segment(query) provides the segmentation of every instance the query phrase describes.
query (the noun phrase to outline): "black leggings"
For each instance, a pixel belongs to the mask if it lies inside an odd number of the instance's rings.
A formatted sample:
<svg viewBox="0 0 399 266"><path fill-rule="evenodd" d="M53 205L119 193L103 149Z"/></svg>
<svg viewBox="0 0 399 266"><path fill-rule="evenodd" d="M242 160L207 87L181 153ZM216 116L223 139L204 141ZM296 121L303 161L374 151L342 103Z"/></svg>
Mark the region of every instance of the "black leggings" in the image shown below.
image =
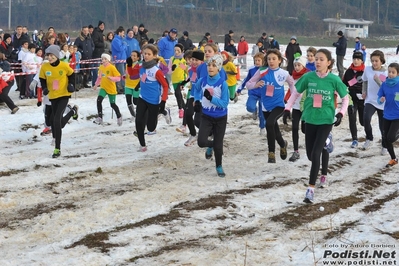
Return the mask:
<svg viewBox="0 0 399 266"><path fill-rule="evenodd" d="M275 152L275 143L276 139L277 141L281 148L285 146L284 138L283 140L277 121L282 115L284 110L284 108L282 107L276 107L271 111L267 112L263 112L266 123L267 139L269 152Z"/></svg>
<svg viewBox="0 0 399 266"><path fill-rule="evenodd" d="M199 147L212 147L214 151L216 167L220 166L222 165L223 145L223 141L226 129L227 119L227 115L222 117L216 118L212 117L202 114L201 121L198 134L198 138L197 142ZM208 140L208 137L212 131L213 135L213 140Z"/></svg>
<svg viewBox="0 0 399 266"><path fill-rule="evenodd" d="M366 139L369 140L373 141L373 136L371 122L372 117L377 110L377 112L379 123L379 128L381 133L382 139L382 147L386 148L385 147L385 139L383 131L384 130L383 117L383 110L382 110L375 108L372 104L366 103L364 109L364 127L366 135Z"/></svg>
<svg viewBox="0 0 399 266"><path fill-rule="evenodd" d="M183 121L183 125L187 125L189 129L191 137L192 136L196 136L196 131L195 127L199 128L200 126L201 115L197 113L194 114L194 98L189 98L187 101L185 108L184 116ZM194 119L193 116L193 114L194 115Z"/></svg>
<svg viewBox="0 0 399 266"><path fill-rule="evenodd" d="M175 95L179 110L180 109L184 108L184 106L185 106L183 97L180 86L180 82L179 84L176 84L178 85L173 87L175 87L174 91L175 89Z"/></svg>
<svg viewBox="0 0 399 266"><path fill-rule="evenodd" d="M309 178L309 185L315 185L320 167L320 157L323 152L323 167L322 174L326 175L327 173L328 164L329 156L328 152L324 149L327 138L332 129L332 125L315 125L307 123L306 122L305 137L306 151L308 159L312 162Z"/></svg>
<svg viewBox="0 0 399 266"><path fill-rule="evenodd" d="M359 121L361 126L364 126L364 101L353 101L353 105L352 106L348 106L348 110L349 126L352 138L352 140L358 140L357 131L357 114L359 117Z"/></svg>
<svg viewBox="0 0 399 266"><path fill-rule="evenodd" d="M148 131L152 131L151 132L155 130L157 126L159 110L159 104L154 105L147 102L141 98L138 98L138 101L136 111L136 116L135 120L136 130L140 144L143 148L146 144L144 134L145 127L147 126Z"/></svg>
<svg viewBox="0 0 399 266"><path fill-rule="evenodd" d="M304 135L305 133L305 124L303 120L301 120L302 113L300 110L294 109L292 111L292 137L294 149L294 151L298 151L299 149L299 124L301 121L301 130Z"/></svg>
<svg viewBox="0 0 399 266"><path fill-rule="evenodd" d="M104 99L104 97L100 96L98 96L97 101L97 105L98 117L103 117L102 107L102 103ZM118 106L114 103L110 103L111 108L115 111L117 118L120 118L121 116L121 114Z"/></svg>
<svg viewBox="0 0 399 266"><path fill-rule="evenodd" d="M398 133L399 129L399 120L388 120L384 118L384 122L385 146L387 149L391 157L391 159L395 159L396 157L394 150L393 144L399 137Z"/></svg>
<svg viewBox="0 0 399 266"><path fill-rule="evenodd" d="M51 99L52 117L51 122L52 134L54 139L55 137L55 147L56 149L60 149L62 133L62 129L63 127L69 119L71 117L69 117L67 121L66 118L62 116L64 112L69 100L69 96L66 96L55 99Z"/></svg>
<svg viewBox="0 0 399 266"><path fill-rule="evenodd" d="M8 95L11 88L14 85L14 81L9 81L7 86L3 88L2 92L0 94L0 100L2 100L7 105L10 110L12 110L16 107L17 107L10 97Z"/></svg>

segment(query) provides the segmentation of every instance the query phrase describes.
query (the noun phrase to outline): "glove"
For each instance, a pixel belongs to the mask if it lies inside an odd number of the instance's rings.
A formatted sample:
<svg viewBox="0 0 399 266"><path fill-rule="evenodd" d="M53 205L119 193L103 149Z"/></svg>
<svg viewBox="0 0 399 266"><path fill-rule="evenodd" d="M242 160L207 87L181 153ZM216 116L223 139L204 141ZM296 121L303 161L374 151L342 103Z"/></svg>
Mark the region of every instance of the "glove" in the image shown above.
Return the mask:
<svg viewBox="0 0 399 266"><path fill-rule="evenodd" d="M37 102L37 107L40 107L42 104L42 102L40 101Z"/></svg>
<svg viewBox="0 0 399 266"><path fill-rule="evenodd" d="M195 100L194 111L194 112L199 113L197 112L201 112L202 107L201 102L197 100L196 102Z"/></svg>
<svg viewBox="0 0 399 266"><path fill-rule="evenodd" d="M43 95L48 95L49 91L48 88L43 88Z"/></svg>
<svg viewBox="0 0 399 266"><path fill-rule="evenodd" d="M209 89L205 89L204 93L204 97L210 101L212 100L212 96L208 90Z"/></svg>
<svg viewBox="0 0 399 266"><path fill-rule="evenodd" d="M288 125L287 120L287 118L291 120L291 112L288 110L284 110L283 119L283 123L286 125Z"/></svg>
<svg viewBox="0 0 399 266"><path fill-rule="evenodd" d="M336 117L336 122L335 120L334 126L339 126L342 120L343 115L341 113L337 113L335 117Z"/></svg>
<svg viewBox="0 0 399 266"><path fill-rule="evenodd" d="M160 104L159 105L159 113L162 113L163 114L165 110L165 106L166 102L162 100Z"/></svg>
<svg viewBox="0 0 399 266"><path fill-rule="evenodd" d="M172 65L172 71L174 71L176 69L177 65L173 64L175 65Z"/></svg>
<svg viewBox="0 0 399 266"><path fill-rule="evenodd" d="M67 88L68 92L73 93L71 92L75 92L75 88L73 84L69 83Z"/></svg>
<svg viewBox="0 0 399 266"><path fill-rule="evenodd" d="M128 67L132 67L133 62L131 58L132 57L128 57L126 60L127 65Z"/></svg>

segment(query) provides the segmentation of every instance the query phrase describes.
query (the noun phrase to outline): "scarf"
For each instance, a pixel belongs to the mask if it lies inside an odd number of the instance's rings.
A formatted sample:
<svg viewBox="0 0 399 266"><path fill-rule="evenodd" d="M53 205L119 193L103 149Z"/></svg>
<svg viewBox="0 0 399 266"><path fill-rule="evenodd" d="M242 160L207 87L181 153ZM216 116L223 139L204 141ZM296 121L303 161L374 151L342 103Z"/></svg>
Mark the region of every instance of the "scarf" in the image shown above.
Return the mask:
<svg viewBox="0 0 399 266"><path fill-rule="evenodd" d="M143 68L148 69L154 67L156 64L157 66L157 61L153 59L154 60L151 60L147 62L143 62L142 65Z"/></svg>
<svg viewBox="0 0 399 266"><path fill-rule="evenodd" d="M174 56L174 58L178 59L182 59L183 58L183 54L179 55L181 56Z"/></svg>
<svg viewBox="0 0 399 266"><path fill-rule="evenodd" d="M399 83L399 76L397 76L393 78L387 78L385 82L386 82L386 84L390 87L392 87Z"/></svg>
<svg viewBox="0 0 399 266"><path fill-rule="evenodd" d="M292 76L294 80L295 80L299 79L302 75L310 71L306 68L304 68L299 72L295 71L295 69L292 73Z"/></svg>
<svg viewBox="0 0 399 266"><path fill-rule="evenodd" d="M357 72L362 71L364 71L365 67L365 65L363 63L359 66L354 66L354 64L352 63L349 68Z"/></svg>

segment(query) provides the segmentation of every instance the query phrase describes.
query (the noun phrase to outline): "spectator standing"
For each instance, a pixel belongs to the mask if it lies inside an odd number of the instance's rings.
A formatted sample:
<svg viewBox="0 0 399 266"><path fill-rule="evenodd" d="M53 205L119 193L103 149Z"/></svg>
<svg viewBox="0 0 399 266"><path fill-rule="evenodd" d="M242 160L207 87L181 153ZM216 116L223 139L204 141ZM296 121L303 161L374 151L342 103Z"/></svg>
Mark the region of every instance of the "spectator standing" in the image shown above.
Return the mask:
<svg viewBox="0 0 399 266"><path fill-rule="evenodd" d="M124 61L125 61L127 57L126 56L127 45L125 41L124 40L125 32L124 28L121 26L116 30L116 34L111 44L112 55L114 60L118 60L115 62L115 66L122 77L125 73L125 65ZM124 92L125 83L123 79L122 79L116 83L117 87L118 94L123 94Z"/></svg>
<svg viewBox="0 0 399 266"><path fill-rule="evenodd" d="M257 43L261 42L263 47L263 51L262 52L266 53L267 49L269 49L270 45L270 44L267 33L265 32L263 32L261 37L259 37L258 41L257 39Z"/></svg>
<svg viewBox="0 0 399 266"><path fill-rule="evenodd" d="M360 41L360 37L356 37L355 40L355 47L354 52L358 51L362 51L361 50L362 45Z"/></svg>
<svg viewBox="0 0 399 266"><path fill-rule="evenodd" d="M159 53L160 56L164 58L167 62L168 64L168 60L174 55L174 48L177 43L177 34L178 32L176 28L172 28L167 36L162 38L161 39L158 43Z"/></svg>
<svg viewBox="0 0 399 266"><path fill-rule="evenodd" d="M178 43L182 44L184 48L184 51L191 50L192 50L196 47L193 44L192 40L189 38L189 34L188 31L184 31L183 34L183 36L178 39Z"/></svg>
<svg viewBox="0 0 399 266"><path fill-rule="evenodd" d="M338 34L338 41L334 43L333 44L334 47L336 47L337 62L337 68L339 75L339 76L342 80L344 73L343 61L346 54L347 44L347 40L342 31L338 31L337 36Z"/></svg>
<svg viewBox="0 0 399 266"><path fill-rule="evenodd" d="M75 43L79 52L81 53L81 60L88 60L92 59L93 52L94 48L94 44L92 39L89 33L89 29L88 26L83 26L80 34L78 38L76 38ZM83 85L85 88L89 88L90 86L88 83L88 77L90 70L85 69L83 68L88 68L90 67L90 63L83 64L81 63L83 70L80 71L83 73Z"/></svg>
<svg viewBox="0 0 399 266"><path fill-rule="evenodd" d="M278 41L274 39L274 35L270 35L269 38L269 49L275 49L280 50L280 49Z"/></svg>
<svg viewBox="0 0 399 266"><path fill-rule="evenodd" d="M94 86L97 79L98 69L98 68L100 64L101 56L104 52L104 37L103 31L104 33L105 24L101 19L98 23L98 27L97 27L93 30L92 37L91 35L94 45L94 50L92 56L93 59L99 59L98 63L97 61L95 62L91 65L93 69L91 70L92 78L92 87Z"/></svg>
<svg viewBox="0 0 399 266"><path fill-rule="evenodd" d="M231 30L229 30L228 34L225 34L224 43L224 50L227 51L227 48L230 44L230 42L233 36L234 36L234 32Z"/></svg>
<svg viewBox="0 0 399 266"><path fill-rule="evenodd" d="M140 52L140 46L138 41L134 38L134 34L132 29L129 28L127 31L127 34L124 40L125 41L127 46L126 51L126 58L130 58L132 51L136 51Z"/></svg>
<svg viewBox="0 0 399 266"><path fill-rule="evenodd" d="M138 31L138 33L140 37L140 41L139 42L141 46L141 44L144 40L149 41L149 39L146 32L149 32L147 31L146 30L144 24L141 23L139 26Z"/></svg>
<svg viewBox="0 0 399 266"><path fill-rule="evenodd" d="M212 39L211 38L211 34L208 32L206 32L204 36L199 43L199 48L201 45L200 46L201 42L205 42L205 44L209 42L209 43L213 43Z"/></svg>
<svg viewBox="0 0 399 266"><path fill-rule="evenodd" d="M238 45L238 50L237 48L238 56L238 62L241 66L241 69L246 69L247 67L247 62L246 57L249 49L247 41L246 41L244 36L241 36Z"/></svg>
<svg viewBox="0 0 399 266"><path fill-rule="evenodd" d="M302 55L302 51L301 50L298 42L296 36L292 36L288 45L287 46L285 53L286 58L288 62L287 66L287 70L291 76L294 69L294 62L295 58L299 57Z"/></svg>
<svg viewBox="0 0 399 266"><path fill-rule="evenodd" d="M112 53L111 48L111 44L114 37L114 36L113 32L108 32L106 38L105 36L104 47L104 52L109 54L111 55Z"/></svg>

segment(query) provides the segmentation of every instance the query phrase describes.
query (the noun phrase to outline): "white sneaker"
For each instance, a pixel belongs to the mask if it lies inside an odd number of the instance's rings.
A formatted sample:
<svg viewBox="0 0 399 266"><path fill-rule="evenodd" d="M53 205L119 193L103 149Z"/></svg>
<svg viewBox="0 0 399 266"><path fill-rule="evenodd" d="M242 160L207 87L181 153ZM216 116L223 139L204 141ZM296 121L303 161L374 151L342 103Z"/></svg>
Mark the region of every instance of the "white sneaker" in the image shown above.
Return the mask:
<svg viewBox="0 0 399 266"><path fill-rule="evenodd" d="M122 116L118 118L117 119L117 125L120 126L122 125L123 121Z"/></svg>
<svg viewBox="0 0 399 266"><path fill-rule="evenodd" d="M188 140L183 144L186 146L190 146L194 144L197 140L198 136L197 138L197 134L196 136L190 136Z"/></svg>
<svg viewBox="0 0 399 266"><path fill-rule="evenodd" d="M101 117L97 117L95 121L93 122L96 124L102 125L103 123L103 119Z"/></svg>
<svg viewBox="0 0 399 266"><path fill-rule="evenodd" d="M170 109L169 108L165 108L165 109L167 113L168 114L164 115L166 123L169 124L173 121L172 120L170 113Z"/></svg>
<svg viewBox="0 0 399 266"><path fill-rule="evenodd" d="M373 144L374 143L370 140L366 139L365 143L363 145L363 150L368 150Z"/></svg>
<svg viewBox="0 0 399 266"><path fill-rule="evenodd" d="M387 155L388 153L388 152L387 148L382 148L381 151L381 155Z"/></svg>
<svg viewBox="0 0 399 266"><path fill-rule="evenodd" d="M184 136L186 133L186 126L182 125L180 127L176 128L176 131L182 133Z"/></svg>

